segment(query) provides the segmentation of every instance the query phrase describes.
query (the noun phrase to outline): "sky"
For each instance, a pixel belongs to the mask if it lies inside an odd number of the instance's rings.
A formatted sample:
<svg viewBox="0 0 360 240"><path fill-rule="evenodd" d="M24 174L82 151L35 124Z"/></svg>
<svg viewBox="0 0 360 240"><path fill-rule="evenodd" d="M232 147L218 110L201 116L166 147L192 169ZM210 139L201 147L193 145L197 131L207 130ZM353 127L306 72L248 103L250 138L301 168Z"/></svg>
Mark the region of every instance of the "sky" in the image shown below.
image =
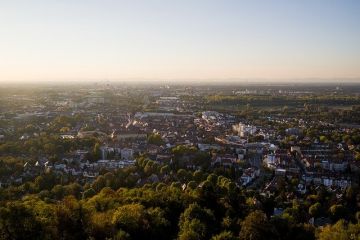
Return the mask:
<svg viewBox="0 0 360 240"><path fill-rule="evenodd" d="M0 0L0 81L53 81L137 79L170 79L174 80L187 79L281 79L286 80L293 79L358 79L360 75L360 0L130 0L126 1L118 0Z"/></svg>

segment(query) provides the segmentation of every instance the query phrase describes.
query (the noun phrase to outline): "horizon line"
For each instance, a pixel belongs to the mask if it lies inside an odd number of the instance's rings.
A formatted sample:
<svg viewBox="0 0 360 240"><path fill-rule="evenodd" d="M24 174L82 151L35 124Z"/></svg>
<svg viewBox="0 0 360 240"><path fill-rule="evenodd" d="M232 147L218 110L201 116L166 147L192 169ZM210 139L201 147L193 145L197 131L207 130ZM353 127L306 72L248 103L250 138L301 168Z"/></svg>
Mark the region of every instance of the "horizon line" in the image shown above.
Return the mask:
<svg viewBox="0 0 360 240"><path fill-rule="evenodd" d="M145 77L112 78L103 77L99 78L50 78L44 79L40 78L30 79L23 79L1 80L0 78L0 83L59 83L59 82L63 83L80 82L80 83L87 82L91 83L98 82L126 82L130 81L143 82L161 82L184 81L188 82L191 81L214 82L220 81L233 82L250 82L262 82L267 83L276 82L297 81L291 83L298 83L298 81L336 82L338 81L347 82L360 82L360 76L358 77L304 77L274 78L252 77L230 77L208 78L198 78L194 77L184 78L167 78Z"/></svg>

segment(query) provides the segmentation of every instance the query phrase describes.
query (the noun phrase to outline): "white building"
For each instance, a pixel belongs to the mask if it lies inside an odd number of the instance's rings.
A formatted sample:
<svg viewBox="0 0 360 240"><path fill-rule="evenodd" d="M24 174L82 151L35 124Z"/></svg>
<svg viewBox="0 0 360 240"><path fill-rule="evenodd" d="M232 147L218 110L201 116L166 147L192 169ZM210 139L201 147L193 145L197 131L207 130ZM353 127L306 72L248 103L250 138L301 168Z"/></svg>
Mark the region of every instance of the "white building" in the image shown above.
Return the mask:
<svg viewBox="0 0 360 240"><path fill-rule="evenodd" d="M264 162L267 167L270 168L275 168L277 160L275 154L271 153L265 156L267 157L264 158Z"/></svg>
<svg viewBox="0 0 360 240"><path fill-rule="evenodd" d="M244 137L255 134L257 130L256 126L246 125L242 123L238 123L240 124L233 125L233 131L237 132L240 137Z"/></svg>
<svg viewBox="0 0 360 240"><path fill-rule="evenodd" d="M121 149L121 159L125 160L123 159L129 160L133 159L133 149L127 148L123 148L125 149Z"/></svg>
<svg viewBox="0 0 360 240"><path fill-rule="evenodd" d="M215 111L204 111L206 112L202 112L202 119L203 119L208 122L215 122L219 120L222 116L221 114Z"/></svg>

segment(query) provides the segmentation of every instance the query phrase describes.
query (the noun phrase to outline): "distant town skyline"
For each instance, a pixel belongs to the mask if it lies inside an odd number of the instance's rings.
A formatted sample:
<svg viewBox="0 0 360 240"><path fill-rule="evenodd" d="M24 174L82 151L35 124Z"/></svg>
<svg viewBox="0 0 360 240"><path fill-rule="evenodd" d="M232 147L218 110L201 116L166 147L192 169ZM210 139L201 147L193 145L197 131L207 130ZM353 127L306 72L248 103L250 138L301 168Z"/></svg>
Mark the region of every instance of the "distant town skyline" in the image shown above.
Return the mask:
<svg viewBox="0 0 360 240"><path fill-rule="evenodd" d="M87 0L70 1L40 0L28 1L15 0L0 2L0 82L37 81L88 81L104 80L141 81L166 80L175 82L180 80L197 81L207 80L248 81L297 81L306 80L360 82L360 1L352 0L307 0L299 1L271 0L267 1L253 0L203 0L195 1L191 0L171 1L149 0L114 1L110 0Z"/></svg>

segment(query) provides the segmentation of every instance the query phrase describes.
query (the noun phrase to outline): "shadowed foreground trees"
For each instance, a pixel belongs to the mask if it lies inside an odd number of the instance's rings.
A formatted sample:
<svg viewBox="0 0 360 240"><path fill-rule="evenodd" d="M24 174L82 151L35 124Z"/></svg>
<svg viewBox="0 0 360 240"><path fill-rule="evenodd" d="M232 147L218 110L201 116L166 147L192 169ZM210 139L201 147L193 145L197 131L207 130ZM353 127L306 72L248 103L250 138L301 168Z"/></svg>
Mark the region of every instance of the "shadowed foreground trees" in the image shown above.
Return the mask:
<svg viewBox="0 0 360 240"><path fill-rule="evenodd" d="M222 240L240 239L244 240L273 239L285 240L318 239L330 240L356 238L360 236L359 224L355 223L360 214L347 214L348 221L342 220L335 222L349 212L348 207L356 195L350 188L346 197L348 202L339 203L329 206L322 199L331 193L319 189L307 198L306 203L294 201L288 205L283 214L271 217L274 204L283 203L280 197L274 199L259 195L254 191L241 188L228 178L200 171L192 172L188 170L181 171L173 177L174 181L155 183L149 183L135 187L116 187L123 184L112 184L117 179L126 182L134 177L127 169L118 173L106 173L90 184L81 185L77 184L60 185L50 176L43 176L18 187L0 188L0 239L139 239ZM333 224L322 229L307 224L309 218L325 215L333 218ZM49 185L44 179L52 181ZM159 167L153 171L161 171ZM145 172L137 171L145 176Z"/></svg>
<svg viewBox="0 0 360 240"><path fill-rule="evenodd" d="M278 239L278 235L279 235L274 226L269 222L268 221L266 215L261 211L257 210L249 214L244 220L241 225L241 230L239 235L240 239L241 240L259 240L264 239L264 236L266 236L266 239Z"/></svg>

